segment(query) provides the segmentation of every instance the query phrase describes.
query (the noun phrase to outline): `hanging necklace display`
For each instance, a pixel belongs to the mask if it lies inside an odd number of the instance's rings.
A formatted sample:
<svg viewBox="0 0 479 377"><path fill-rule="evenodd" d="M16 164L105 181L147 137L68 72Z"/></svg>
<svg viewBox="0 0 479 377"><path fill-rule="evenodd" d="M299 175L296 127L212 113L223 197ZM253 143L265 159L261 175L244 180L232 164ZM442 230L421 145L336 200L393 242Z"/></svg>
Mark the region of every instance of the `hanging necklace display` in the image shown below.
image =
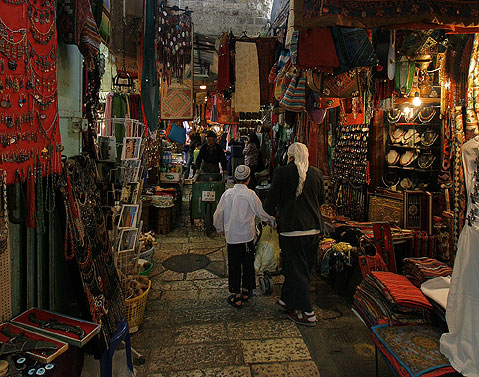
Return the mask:
<svg viewBox="0 0 479 377"><path fill-rule="evenodd" d="M40 108L43 112L45 110L53 104L56 100L57 96L56 97L57 91L55 90L52 94L47 97L51 98L49 101L41 100L39 95L34 95L33 93L29 93L29 94L40 107ZM1 106L1 102L0 104Z"/></svg>
<svg viewBox="0 0 479 377"><path fill-rule="evenodd" d="M42 56L36 52L31 43L28 43L29 55L31 59L30 62L31 67L32 62L38 67L42 69L43 72L48 73L56 70L56 46L52 46L49 53L45 56ZM52 62L49 61L51 58Z"/></svg>
<svg viewBox="0 0 479 377"><path fill-rule="evenodd" d="M392 134L391 132L390 136L392 143L403 143L404 141L404 135L406 134L406 130L405 130L401 128L396 128L396 129Z"/></svg>
<svg viewBox="0 0 479 377"><path fill-rule="evenodd" d="M403 137L401 142L404 144L408 144L411 146L413 146L420 142L421 138L419 133L416 129L410 128Z"/></svg>
<svg viewBox="0 0 479 377"><path fill-rule="evenodd" d="M7 174L5 170L1 170L0 173L1 188L2 192L1 196L2 204L1 206L2 210L2 218L0 226L0 255L5 251L7 247L7 243L9 232L8 206L7 197Z"/></svg>
<svg viewBox="0 0 479 377"><path fill-rule="evenodd" d="M413 108L411 108L408 112L404 114L404 118L407 123L409 123L413 122L417 119L419 112L417 109Z"/></svg>
<svg viewBox="0 0 479 377"><path fill-rule="evenodd" d="M412 151L407 151L400 157L400 161L399 161L402 166L408 166L414 161L418 158L418 156L416 152Z"/></svg>
<svg viewBox="0 0 479 377"><path fill-rule="evenodd" d="M400 183L400 185L404 190L408 190L409 189L413 186L413 182L409 178L405 177L407 178L402 179Z"/></svg>
<svg viewBox="0 0 479 377"><path fill-rule="evenodd" d="M387 116L390 123L397 123L401 117L402 115L402 113L400 109L396 108L397 109L393 109L388 112Z"/></svg>
<svg viewBox="0 0 479 377"><path fill-rule="evenodd" d="M400 181L400 177L394 172L387 172L383 175L382 179L384 186L391 189L392 188L398 185Z"/></svg>
<svg viewBox="0 0 479 377"><path fill-rule="evenodd" d="M31 86L35 89L39 89L39 87L42 87L42 94L44 94L44 92L51 92L51 91L56 89L57 85L56 78L56 71L55 71L48 77L44 77L35 72L30 62L28 69L28 71L30 71L29 77L31 77L33 85Z"/></svg>
<svg viewBox="0 0 479 377"><path fill-rule="evenodd" d="M46 7L51 7L48 9L44 9L38 8L33 4L29 0L29 5L27 9L27 13L29 18L33 21L41 24L48 23L55 19L55 9L49 5Z"/></svg>
<svg viewBox="0 0 479 377"><path fill-rule="evenodd" d="M399 161L400 157L399 153L395 150L390 150L386 156L386 160L389 166L390 165L394 165Z"/></svg>
<svg viewBox="0 0 479 377"><path fill-rule="evenodd" d="M53 121L49 127L47 128L44 127L43 122L39 113L37 113L37 115L39 122L40 126L40 130L42 134L42 137L50 143L49 147L51 146L54 141L57 122L58 117L58 113L57 112Z"/></svg>
<svg viewBox="0 0 479 377"><path fill-rule="evenodd" d="M30 28L31 34L34 40L38 43L42 45L45 45L49 43L53 36L55 32L55 22L50 23L50 25L47 31L46 32L42 32L35 26L35 22L31 22L30 24Z"/></svg>
<svg viewBox="0 0 479 377"><path fill-rule="evenodd" d="M435 161L436 157L430 153L423 153L418 159L418 166L423 169L429 169Z"/></svg>
<svg viewBox="0 0 479 377"><path fill-rule="evenodd" d="M168 71L181 80L184 76L186 66L191 64L192 50L192 35L193 31L192 27L191 12L186 8L184 14L176 15L169 14L164 1L161 1L158 17L157 49L158 59L165 67L165 73ZM180 10L172 8L175 11Z"/></svg>
<svg viewBox="0 0 479 377"><path fill-rule="evenodd" d="M430 129L427 129L421 136L421 144L426 147L430 147L435 143L439 136L434 130Z"/></svg>
<svg viewBox="0 0 479 377"><path fill-rule="evenodd" d="M424 108L419 111L418 116L419 120L423 123L428 123L433 119L436 114L436 110L434 108L430 107L426 108ZM428 113L429 110L429 115Z"/></svg>
<svg viewBox="0 0 479 377"><path fill-rule="evenodd" d="M0 18L0 53L6 56L8 60L7 65L11 71L15 71L17 67L17 62L24 56L26 61L27 43L27 30L25 29L11 30ZM3 66L3 59L2 61L2 68Z"/></svg>

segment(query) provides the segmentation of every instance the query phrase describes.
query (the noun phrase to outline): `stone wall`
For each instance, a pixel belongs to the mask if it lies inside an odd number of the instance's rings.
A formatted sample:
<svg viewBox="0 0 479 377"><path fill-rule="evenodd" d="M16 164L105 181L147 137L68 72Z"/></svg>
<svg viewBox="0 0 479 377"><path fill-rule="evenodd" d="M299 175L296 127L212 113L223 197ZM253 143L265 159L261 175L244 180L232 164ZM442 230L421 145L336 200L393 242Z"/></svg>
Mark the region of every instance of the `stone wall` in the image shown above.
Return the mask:
<svg viewBox="0 0 479 377"><path fill-rule="evenodd" d="M180 0L179 4L181 8L188 6L193 12L192 16L195 27L195 32L204 35L218 37L223 31L227 31L231 28L234 34L238 36L242 35L243 30L247 32L248 36L254 36L263 31L269 20L273 0L258 0L254 1L248 0ZM169 5L178 5L178 0L169 1Z"/></svg>

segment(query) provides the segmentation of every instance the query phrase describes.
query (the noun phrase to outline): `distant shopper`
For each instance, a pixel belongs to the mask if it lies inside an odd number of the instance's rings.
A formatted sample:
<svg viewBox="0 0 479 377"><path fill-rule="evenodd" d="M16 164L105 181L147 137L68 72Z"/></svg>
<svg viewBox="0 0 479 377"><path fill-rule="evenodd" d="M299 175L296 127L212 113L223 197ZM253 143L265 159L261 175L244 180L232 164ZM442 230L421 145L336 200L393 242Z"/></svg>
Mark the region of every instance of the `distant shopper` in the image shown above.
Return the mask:
<svg viewBox="0 0 479 377"><path fill-rule="evenodd" d="M275 220L264 211L260 200L254 191L247 188L251 171L247 166L241 165L236 168L234 175L236 183L233 188L226 190L221 197L213 217L214 225L219 233L224 231L227 243L229 279L229 291L233 294L227 298L228 303L238 309L242 307L242 302L249 299L256 285L255 281L254 264L255 249L254 245L255 229L255 216L274 226Z"/></svg>
<svg viewBox="0 0 479 377"><path fill-rule="evenodd" d="M220 173L220 163L224 173L226 172L227 166L227 162L225 154L223 149L217 142L217 136L215 132L209 131L207 134L207 143L202 146L196 160L196 168L200 170L201 173L210 173L208 174Z"/></svg>
<svg viewBox="0 0 479 377"><path fill-rule="evenodd" d="M231 164L232 174L233 176L236 169L239 165L240 165L244 164L244 160L243 151L245 147L245 143L244 142L241 138L239 132L237 132L235 137L231 142L230 140L231 152Z"/></svg>
<svg viewBox="0 0 479 377"><path fill-rule="evenodd" d="M310 288L310 277L317 255L323 224L320 210L320 206L324 203L324 188L322 174L317 168L308 167L308 149L303 143L293 143L288 150L288 165L275 169L272 185L265 202L265 210L270 214L274 214L279 210L278 230L280 234L280 242L284 280L280 299L278 303L282 308L288 311L289 318L299 324L307 326L314 326L317 320L313 309Z"/></svg>
<svg viewBox="0 0 479 377"><path fill-rule="evenodd" d="M251 169L251 178L250 183L248 186L249 188L254 190L256 186L256 179L254 174L259 171L260 163L259 159L260 157L260 142L258 137L255 133L251 133L248 137L248 141L246 146L244 150L243 150L245 165Z"/></svg>

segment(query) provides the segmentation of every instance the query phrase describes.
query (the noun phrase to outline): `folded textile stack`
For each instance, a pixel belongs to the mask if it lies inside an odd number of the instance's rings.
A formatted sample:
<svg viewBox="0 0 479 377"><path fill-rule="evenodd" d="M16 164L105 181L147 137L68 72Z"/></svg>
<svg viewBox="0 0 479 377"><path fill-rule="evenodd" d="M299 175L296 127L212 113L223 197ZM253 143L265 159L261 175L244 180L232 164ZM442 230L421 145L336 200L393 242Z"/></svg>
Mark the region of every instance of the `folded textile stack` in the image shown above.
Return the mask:
<svg viewBox="0 0 479 377"><path fill-rule="evenodd" d="M394 375L402 377L429 377L447 375L455 373L448 360L440 352L439 340L442 334L442 330L438 328L426 325L412 326L396 326L380 325L372 328L373 334L373 341L382 355L385 359L388 366L394 373Z"/></svg>
<svg viewBox="0 0 479 377"><path fill-rule="evenodd" d="M424 257L419 257L417 258L405 258L403 262L403 273L415 286L420 287L422 283L430 279L438 277L443 277L452 275L452 269L444 263L432 258Z"/></svg>
<svg viewBox="0 0 479 377"><path fill-rule="evenodd" d="M433 309L432 305L418 288L416 287L404 276L389 272L373 271L363 281L359 286L354 297L353 309L363 320L370 328L375 325L388 323L392 325L399 324L421 324L425 322L426 312Z"/></svg>

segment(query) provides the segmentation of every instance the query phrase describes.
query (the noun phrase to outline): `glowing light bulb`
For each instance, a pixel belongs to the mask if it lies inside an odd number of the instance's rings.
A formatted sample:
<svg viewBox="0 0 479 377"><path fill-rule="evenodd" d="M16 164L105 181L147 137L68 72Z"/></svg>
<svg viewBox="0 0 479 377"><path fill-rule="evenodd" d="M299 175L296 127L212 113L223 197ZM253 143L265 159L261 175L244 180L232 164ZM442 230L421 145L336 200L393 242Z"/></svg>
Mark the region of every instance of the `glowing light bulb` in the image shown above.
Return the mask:
<svg viewBox="0 0 479 377"><path fill-rule="evenodd" d="M207 86L205 85L201 85L198 87L202 90L206 90L207 88Z"/></svg>
<svg viewBox="0 0 479 377"><path fill-rule="evenodd" d="M413 105L417 107L421 105L422 102L420 98L418 97L420 96L415 96L413 100Z"/></svg>
<svg viewBox="0 0 479 377"><path fill-rule="evenodd" d="M403 111L404 114L407 115L410 113L411 109L409 107L405 107Z"/></svg>

